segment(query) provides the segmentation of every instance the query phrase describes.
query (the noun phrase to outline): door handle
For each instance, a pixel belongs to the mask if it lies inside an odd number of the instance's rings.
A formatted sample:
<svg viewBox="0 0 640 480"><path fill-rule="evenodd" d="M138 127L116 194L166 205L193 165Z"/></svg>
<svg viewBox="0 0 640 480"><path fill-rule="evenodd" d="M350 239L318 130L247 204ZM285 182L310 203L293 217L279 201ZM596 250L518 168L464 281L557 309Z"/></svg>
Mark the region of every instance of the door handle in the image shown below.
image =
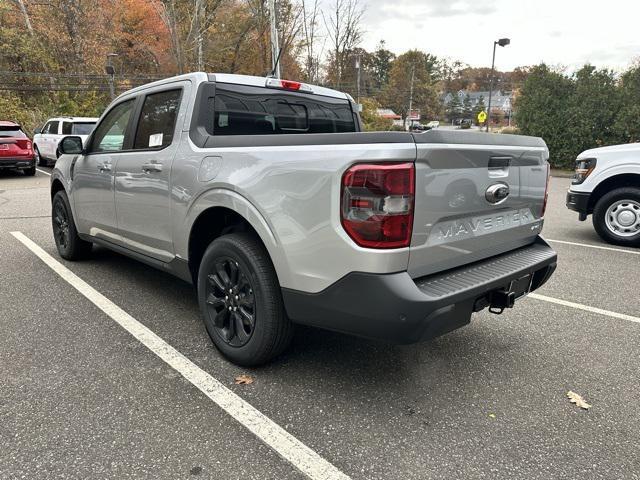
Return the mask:
<svg viewBox="0 0 640 480"><path fill-rule="evenodd" d="M103 163L99 165L99 171L102 172L110 172L112 167L113 166L109 163Z"/></svg>
<svg viewBox="0 0 640 480"><path fill-rule="evenodd" d="M147 163L142 165L142 171L146 173L155 172L161 172L162 170L162 165L161 163L151 162L152 163Z"/></svg>

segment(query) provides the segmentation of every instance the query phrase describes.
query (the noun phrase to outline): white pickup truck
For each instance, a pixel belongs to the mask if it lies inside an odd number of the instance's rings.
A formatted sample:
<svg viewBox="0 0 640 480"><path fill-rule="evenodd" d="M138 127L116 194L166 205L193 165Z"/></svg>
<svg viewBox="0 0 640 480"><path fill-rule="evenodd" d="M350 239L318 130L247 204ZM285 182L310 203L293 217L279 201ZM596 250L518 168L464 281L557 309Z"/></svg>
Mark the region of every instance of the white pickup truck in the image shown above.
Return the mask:
<svg viewBox="0 0 640 480"><path fill-rule="evenodd" d="M566 205L570 209L578 212L580 221L586 220L588 215L592 214L594 228L603 240L615 244L633 247L640 247L640 144L635 143L596 148L585 151L578 155L576 162L576 168L571 187L567 195Z"/></svg>

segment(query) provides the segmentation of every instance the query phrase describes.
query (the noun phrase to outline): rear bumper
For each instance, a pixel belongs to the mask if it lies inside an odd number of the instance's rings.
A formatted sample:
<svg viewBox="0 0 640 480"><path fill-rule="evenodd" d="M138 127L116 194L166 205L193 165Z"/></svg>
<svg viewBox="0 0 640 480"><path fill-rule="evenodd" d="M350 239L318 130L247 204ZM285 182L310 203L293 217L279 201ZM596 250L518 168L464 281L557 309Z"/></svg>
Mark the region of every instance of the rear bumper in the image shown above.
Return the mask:
<svg viewBox="0 0 640 480"><path fill-rule="evenodd" d="M34 157L28 157L6 158L0 158L0 169L17 169L30 168L35 166L35 161Z"/></svg>
<svg viewBox="0 0 640 480"><path fill-rule="evenodd" d="M434 275L413 279L405 272L390 274L351 273L321 292L312 294L287 289L283 289L283 297L287 313L294 322L366 337L386 340L396 343L411 343L436 337L468 324L472 313L488 306L495 292L508 290L514 281L530 275L530 291L537 289L547 281L556 268L557 254L539 236L534 244L469 265Z"/></svg>
<svg viewBox="0 0 640 480"><path fill-rule="evenodd" d="M587 192L576 192L569 190L566 197L566 205L568 209L575 211L581 214L581 217L592 213L589 207L590 203L590 199L591 193Z"/></svg>

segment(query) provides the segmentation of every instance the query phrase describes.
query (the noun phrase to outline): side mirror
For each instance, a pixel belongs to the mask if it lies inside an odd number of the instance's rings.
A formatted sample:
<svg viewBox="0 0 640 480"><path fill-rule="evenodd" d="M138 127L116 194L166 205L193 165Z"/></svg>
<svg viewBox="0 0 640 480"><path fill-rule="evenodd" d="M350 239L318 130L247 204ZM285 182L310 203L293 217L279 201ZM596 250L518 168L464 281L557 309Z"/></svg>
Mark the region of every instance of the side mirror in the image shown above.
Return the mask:
<svg viewBox="0 0 640 480"><path fill-rule="evenodd" d="M81 137L77 136L68 136L63 138L58 147L61 154L81 154L83 151L83 143Z"/></svg>
<svg viewBox="0 0 640 480"><path fill-rule="evenodd" d="M35 134L39 134L43 131L42 130L41 128L36 128L34 131L34 136Z"/></svg>

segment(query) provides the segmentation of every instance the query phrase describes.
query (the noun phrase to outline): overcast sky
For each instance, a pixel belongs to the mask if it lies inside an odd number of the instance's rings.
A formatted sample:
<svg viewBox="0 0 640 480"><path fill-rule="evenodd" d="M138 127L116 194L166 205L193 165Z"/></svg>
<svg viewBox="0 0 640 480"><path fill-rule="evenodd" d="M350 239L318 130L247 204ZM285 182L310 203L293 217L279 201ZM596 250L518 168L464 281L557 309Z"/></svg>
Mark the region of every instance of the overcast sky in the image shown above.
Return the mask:
<svg viewBox="0 0 640 480"><path fill-rule="evenodd" d="M360 0L366 7L364 21L366 33L363 47L372 51L382 37L386 40L388 49L398 54L414 47L439 56L460 60L473 66L490 66L493 41L501 37L511 37L512 44L496 52L496 69L507 70L517 66L537 64L543 61L551 65L563 65L572 70L588 62L597 66L622 70L640 55L640 0L384 0Z"/></svg>

